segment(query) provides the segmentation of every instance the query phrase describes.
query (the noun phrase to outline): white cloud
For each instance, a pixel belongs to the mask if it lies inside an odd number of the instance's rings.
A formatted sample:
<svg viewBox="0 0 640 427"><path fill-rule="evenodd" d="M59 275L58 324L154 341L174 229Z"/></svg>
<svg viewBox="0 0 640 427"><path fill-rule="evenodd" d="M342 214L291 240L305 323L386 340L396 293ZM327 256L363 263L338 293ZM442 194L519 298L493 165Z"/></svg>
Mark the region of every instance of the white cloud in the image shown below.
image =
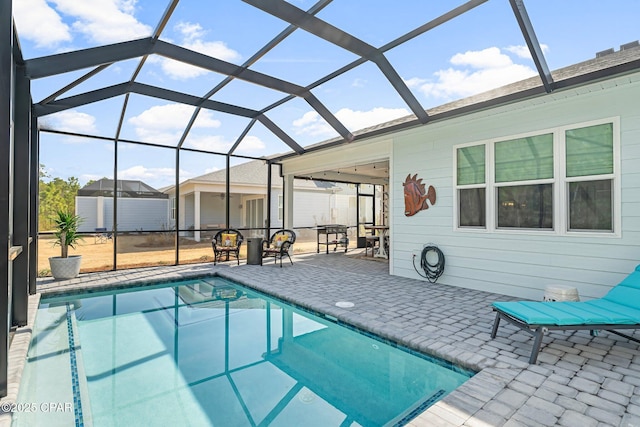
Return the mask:
<svg viewBox="0 0 640 427"><path fill-rule="evenodd" d="M365 87L367 83L367 80L359 78L356 78L352 83L351 87L356 87L358 88Z"/></svg>
<svg viewBox="0 0 640 427"><path fill-rule="evenodd" d="M82 133L89 134L94 133L98 130L95 125L96 119L94 116L73 110L65 110L46 117L39 123L41 127L67 132Z"/></svg>
<svg viewBox="0 0 640 427"><path fill-rule="evenodd" d="M118 179L131 180L139 180L143 181L156 178L163 177L171 177L175 178L175 169L171 168L148 168L141 165L137 165L124 170L118 171Z"/></svg>
<svg viewBox="0 0 640 427"><path fill-rule="evenodd" d="M236 141L231 141L220 135L197 135L193 134L188 137L186 143L189 147L202 150L220 152L228 152L235 142ZM252 154L257 155L264 151L266 145L261 139L255 136L247 135L238 146L235 153Z"/></svg>
<svg viewBox="0 0 640 427"><path fill-rule="evenodd" d="M255 136L247 135L242 141L237 148L235 152L237 153L252 154L257 154L264 150L266 146L264 142L259 138Z"/></svg>
<svg viewBox="0 0 640 427"><path fill-rule="evenodd" d="M205 41L204 37L206 33L199 24L181 22L174 27L182 35L182 43L179 44L185 48L191 50L219 59L230 62L236 62L242 57L238 52L230 48L223 41ZM167 58L162 58L161 66L163 71L171 78L182 80L194 78L206 74L207 70Z"/></svg>
<svg viewBox="0 0 640 427"><path fill-rule="evenodd" d="M43 0L20 0L13 2L13 12L19 36L22 38L33 41L38 48L56 46L63 42L67 42L71 41L71 35L69 27L64 23L60 15Z"/></svg>
<svg viewBox="0 0 640 427"><path fill-rule="evenodd" d="M150 36L152 32L151 27L138 21L134 15L137 0L53 0L60 12L74 18L72 25L73 30L82 34L91 40L102 44L118 42Z"/></svg>
<svg viewBox="0 0 640 427"><path fill-rule="evenodd" d="M468 51L464 53L459 53L453 56L450 61L453 65L460 66L468 66L479 69L503 68L512 64L512 61L509 56L502 54L499 48L495 47L491 47L480 51Z"/></svg>
<svg viewBox="0 0 640 427"><path fill-rule="evenodd" d="M222 152L226 152L232 147L233 143L222 136L218 135L202 135L190 134L186 140L185 145L191 148L208 151Z"/></svg>
<svg viewBox="0 0 640 427"><path fill-rule="evenodd" d="M195 107L181 104L167 104L149 108L138 115L130 118L127 122L135 127L135 133L142 141L156 143L163 145L176 145L183 134L186 126L191 117ZM216 119L211 111L202 108L185 142L186 146L207 151L226 152L232 147L235 141L230 140L220 135L213 135L208 132L206 134L198 133L198 130L208 130L220 128L222 124L220 120ZM237 152L256 154L265 148L264 142L255 136L246 136L239 146Z"/></svg>
<svg viewBox="0 0 640 427"><path fill-rule="evenodd" d="M346 108L344 108L335 113L336 118L340 121L350 130L354 131L395 119L401 117L411 114L408 110L403 108L393 109L381 107L377 107L368 111L357 111ZM294 121L293 124L297 134L306 134L312 136L322 136L326 137L336 135L336 131L332 128L322 119L316 111L311 111L304 114L301 118Z"/></svg>
<svg viewBox="0 0 640 427"><path fill-rule="evenodd" d="M405 81L409 87L416 88L427 97L448 100L470 96L479 93L536 75L535 70L528 66L514 63L510 56L505 54L497 46L478 51L470 51L454 55L449 62L455 66L434 72L435 80L424 79L415 77ZM504 50L514 52L517 56L525 54L523 50L518 47L513 46Z"/></svg>
<svg viewBox="0 0 640 427"><path fill-rule="evenodd" d="M521 58L532 59L531 54L527 46L521 45L515 45L513 46L509 46L503 49L507 51L512 53ZM540 44L543 53L548 53L549 49L548 45L544 44Z"/></svg>
<svg viewBox="0 0 640 427"><path fill-rule="evenodd" d="M128 119L128 123L132 124L135 128L136 135L145 141L150 142L173 145L177 143L182 135L186 126L192 115L196 107L180 104L164 104L166 105L154 106L144 111L138 115ZM221 127L221 122L213 117L212 111L202 109L199 114L193 126L193 129L207 128L208 129Z"/></svg>

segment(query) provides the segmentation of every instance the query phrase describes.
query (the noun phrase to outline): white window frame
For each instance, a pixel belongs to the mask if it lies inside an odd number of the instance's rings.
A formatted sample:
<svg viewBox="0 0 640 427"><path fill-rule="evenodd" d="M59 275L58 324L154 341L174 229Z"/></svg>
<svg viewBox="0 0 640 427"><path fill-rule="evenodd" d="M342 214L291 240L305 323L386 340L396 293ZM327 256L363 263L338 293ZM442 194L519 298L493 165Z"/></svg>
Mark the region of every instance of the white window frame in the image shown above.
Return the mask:
<svg viewBox="0 0 640 427"><path fill-rule="evenodd" d="M278 221L281 222L283 221L284 205L284 195L282 194L278 194L277 198L278 208Z"/></svg>
<svg viewBox="0 0 640 427"><path fill-rule="evenodd" d="M453 230L459 232L509 234L552 235L595 237L621 237L621 208L622 204L620 178L620 117L607 118L571 124L549 129L543 129L532 132L461 144L453 146ZM495 184L495 143L505 141L539 135L553 133L554 177L550 179L501 183ZM553 229L497 228L497 188L506 185L528 185L532 184L553 183ZM613 127L613 173L593 176L566 177L566 131L581 128L599 125L611 123ZM603 230L569 230L569 182L612 180L613 189L612 218L613 231ZM457 149L479 145L485 145L485 184L457 185ZM459 209L458 190L485 187L485 227L459 227Z"/></svg>
<svg viewBox="0 0 640 427"><path fill-rule="evenodd" d="M176 217L176 197L171 197L170 212L170 220L171 220L175 221Z"/></svg>

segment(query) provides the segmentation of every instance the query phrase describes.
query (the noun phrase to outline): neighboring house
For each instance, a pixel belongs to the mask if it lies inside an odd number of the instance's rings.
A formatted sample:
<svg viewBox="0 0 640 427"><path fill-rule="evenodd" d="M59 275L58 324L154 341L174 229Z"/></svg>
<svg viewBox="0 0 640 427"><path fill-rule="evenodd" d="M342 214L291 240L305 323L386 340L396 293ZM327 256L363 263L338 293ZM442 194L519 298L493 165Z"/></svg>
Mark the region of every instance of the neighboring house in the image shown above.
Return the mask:
<svg viewBox="0 0 640 427"><path fill-rule="evenodd" d="M128 180L117 180L117 225L118 231L156 231L168 229L170 225L168 220L169 212L169 196L140 181ZM100 228L113 229L113 201L114 183L112 179L104 178L89 184L78 190L76 201L76 212L83 220L78 231L91 232Z"/></svg>
<svg viewBox="0 0 640 427"><path fill-rule="evenodd" d="M293 199L297 210L293 227L312 227L319 224L334 223L355 223L356 215L356 192L354 186L314 180L296 180ZM224 227L226 220L226 171L224 169L186 180L180 184L179 198L180 198L179 226L181 230L215 229ZM236 228L262 228L266 227L267 209L267 164L259 159L234 166L229 169L231 179L229 216L230 226ZM272 174L271 215L270 228L282 228L284 211L283 206L282 180L279 175L279 168L274 166ZM171 209L168 222L174 228L176 218L175 185L162 190L170 197ZM199 241L201 232L193 231L193 237ZM261 230L253 234L264 234Z"/></svg>
<svg viewBox="0 0 640 427"><path fill-rule="evenodd" d="M341 145L329 144L330 148L301 156L275 157L283 163L284 177L312 173L338 167L343 159L388 157L390 164L390 274L418 279L412 263L419 259L424 244L437 245L447 257L445 271L438 283L425 285L425 292L444 284L541 300L547 285L560 284L578 288L581 298L600 297L633 270L640 260L640 64L640 49L636 46L552 72L554 90L546 94L539 76L485 93L428 110L431 121L423 126L413 116L377 126L377 135ZM421 178L426 185L433 185L437 192L437 204L412 216L404 216L403 182L409 174Z"/></svg>

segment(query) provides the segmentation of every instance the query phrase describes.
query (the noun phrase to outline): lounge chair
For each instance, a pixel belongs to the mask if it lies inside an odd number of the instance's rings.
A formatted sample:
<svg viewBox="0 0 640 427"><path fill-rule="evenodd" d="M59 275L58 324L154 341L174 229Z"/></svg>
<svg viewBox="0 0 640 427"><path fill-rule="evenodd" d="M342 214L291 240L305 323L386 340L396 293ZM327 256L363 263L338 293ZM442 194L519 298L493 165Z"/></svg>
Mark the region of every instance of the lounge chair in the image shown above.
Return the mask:
<svg viewBox="0 0 640 427"><path fill-rule="evenodd" d="M296 235L294 231L285 229L281 229L272 234L269 240L263 240L263 258L273 256L274 258L274 264L279 257L280 261L280 266L282 269L282 258L287 255L292 265L293 263L289 253L291 246L295 243Z"/></svg>
<svg viewBox="0 0 640 427"><path fill-rule="evenodd" d="M213 237L212 244L214 255L214 265L221 260L225 255L228 262L230 255L234 255L239 263L239 256L240 248L244 239L242 234L238 230L232 229L224 229L217 232Z"/></svg>
<svg viewBox="0 0 640 427"><path fill-rule="evenodd" d="M549 330L590 330L592 336L596 336L598 330L605 330L636 342L640 340L616 331L618 329L640 329L640 264L635 270L620 283L613 288L603 298L580 302L530 302L526 301L512 302L493 302L492 307L497 314L490 337L495 338L500 321L504 319L534 336L534 342L529 362L535 365L539 353L543 335Z"/></svg>

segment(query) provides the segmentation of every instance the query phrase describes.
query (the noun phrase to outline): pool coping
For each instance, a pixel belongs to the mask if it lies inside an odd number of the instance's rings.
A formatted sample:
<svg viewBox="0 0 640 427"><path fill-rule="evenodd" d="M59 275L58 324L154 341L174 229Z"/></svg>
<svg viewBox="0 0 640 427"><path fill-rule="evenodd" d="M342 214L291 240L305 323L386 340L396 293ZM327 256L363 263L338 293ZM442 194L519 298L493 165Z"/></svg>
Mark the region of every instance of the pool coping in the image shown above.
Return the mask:
<svg viewBox="0 0 640 427"><path fill-rule="evenodd" d="M28 297L28 314L27 325L17 328L14 332L13 338L9 347L8 360L7 395L0 400L0 427L11 427L13 413L4 411L4 405L17 402L18 395L23 371L26 364L27 355L30 345L37 311L41 296L40 292Z"/></svg>

